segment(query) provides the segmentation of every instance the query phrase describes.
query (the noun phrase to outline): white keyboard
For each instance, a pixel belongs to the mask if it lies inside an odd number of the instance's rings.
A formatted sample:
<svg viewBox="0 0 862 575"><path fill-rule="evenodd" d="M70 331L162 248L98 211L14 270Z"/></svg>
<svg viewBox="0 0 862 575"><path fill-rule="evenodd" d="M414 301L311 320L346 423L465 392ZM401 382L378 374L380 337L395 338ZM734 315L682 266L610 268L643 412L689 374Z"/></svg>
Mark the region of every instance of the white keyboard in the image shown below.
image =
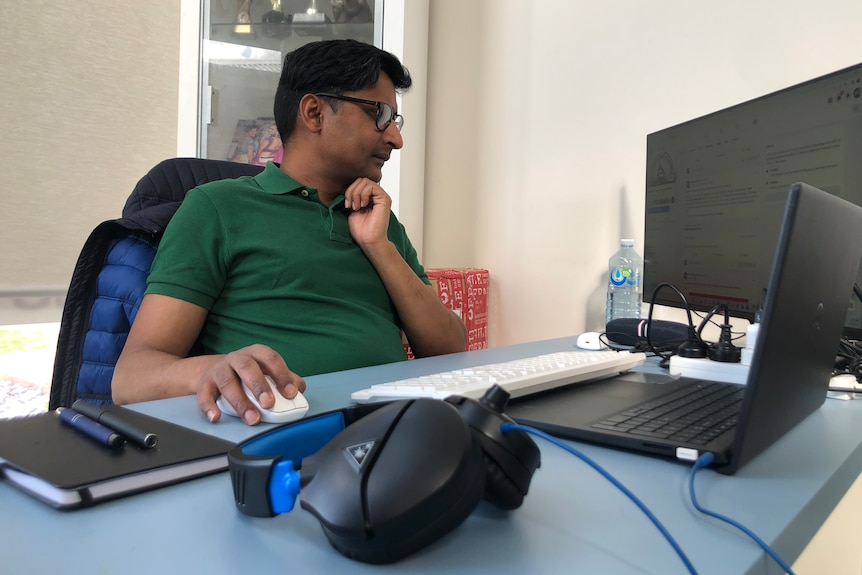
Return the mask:
<svg viewBox="0 0 862 575"><path fill-rule="evenodd" d="M451 395L479 398L495 383L508 391L512 398L528 395L562 386L611 376L626 371L643 363L646 354L626 351L563 351L499 363L482 365L378 384L352 393L352 399L358 403L423 397L443 399Z"/></svg>

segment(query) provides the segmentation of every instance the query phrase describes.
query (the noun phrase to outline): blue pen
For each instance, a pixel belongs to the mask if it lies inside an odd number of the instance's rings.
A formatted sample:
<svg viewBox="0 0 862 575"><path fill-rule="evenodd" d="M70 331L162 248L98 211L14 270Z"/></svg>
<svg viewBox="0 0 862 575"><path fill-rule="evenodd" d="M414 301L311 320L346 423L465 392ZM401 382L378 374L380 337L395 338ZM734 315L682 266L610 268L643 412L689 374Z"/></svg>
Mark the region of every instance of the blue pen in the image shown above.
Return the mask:
<svg viewBox="0 0 862 575"><path fill-rule="evenodd" d="M118 448L124 445L125 439L111 429L75 411L62 408L58 408L57 411L60 418L64 423L104 445L111 448Z"/></svg>

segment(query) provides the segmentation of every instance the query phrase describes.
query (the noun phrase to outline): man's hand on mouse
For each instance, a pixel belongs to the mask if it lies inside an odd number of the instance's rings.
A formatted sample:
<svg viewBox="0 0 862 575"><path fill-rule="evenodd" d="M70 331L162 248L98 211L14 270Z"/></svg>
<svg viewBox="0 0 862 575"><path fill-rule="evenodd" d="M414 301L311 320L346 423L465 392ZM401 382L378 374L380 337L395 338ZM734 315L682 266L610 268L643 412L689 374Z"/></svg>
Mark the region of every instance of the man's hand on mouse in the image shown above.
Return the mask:
<svg viewBox="0 0 862 575"><path fill-rule="evenodd" d="M254 344L222 356L207 369L197 386L197 401L200 411L212 422L217 422L222 414L215 402L222 394L247 425L255 425L260 422L260 414L255 406L246 395L242 385L244 381L263 409L271 408L276 403L264 375L270 376L283 396L289 399L306 390L306 383L301 377L289 369L281 356L269 346Z"/></svg>

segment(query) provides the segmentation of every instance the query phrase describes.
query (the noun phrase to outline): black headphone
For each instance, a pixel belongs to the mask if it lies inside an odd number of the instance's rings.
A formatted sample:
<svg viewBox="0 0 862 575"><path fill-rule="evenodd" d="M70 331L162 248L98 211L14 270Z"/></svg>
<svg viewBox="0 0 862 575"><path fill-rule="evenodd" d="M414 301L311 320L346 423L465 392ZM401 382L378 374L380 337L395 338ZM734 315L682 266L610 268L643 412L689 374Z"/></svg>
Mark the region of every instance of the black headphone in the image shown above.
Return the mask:
<svg viewBox="0 0 862 575"><path fill-rule="evenodd" d="M444 400L420 399L351 406L270 430L242 442L227 453L236 506L244 514L266 518L291 510L298 495L301 507L316 516L333 548L354 560L377 564L390 563L406 557L442 537L469 516L482 498L507 511L520 506L540 461L539 447L522 431L501 432L501 423L513 421L502 412L510 394L495 384L479 401L454 395Z"/></svg>

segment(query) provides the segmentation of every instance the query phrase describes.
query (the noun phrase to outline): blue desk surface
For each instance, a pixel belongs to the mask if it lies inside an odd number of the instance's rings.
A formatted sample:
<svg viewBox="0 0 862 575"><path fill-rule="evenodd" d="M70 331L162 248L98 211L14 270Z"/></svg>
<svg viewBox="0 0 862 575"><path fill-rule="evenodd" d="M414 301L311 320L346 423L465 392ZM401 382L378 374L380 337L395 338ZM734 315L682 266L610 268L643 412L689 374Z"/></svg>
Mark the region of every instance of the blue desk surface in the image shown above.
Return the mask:
<svg viewBox="0 0 862 575"><path fill-rule="evenodd" d="M314 517L300 509L271 519L249 518L235 510L229 476L223 473L75 511L59 512L5 484L0 484L0 573L117 573L128 574L181 573L375 573L380 571L420 573L559 573L670 574L686 572L681 560L643 514L624 495L583 462L538 438L543 461L522 507L507 514L483 502L462 525L431 546L402 561L384 568L352 562L331 548ZM730 516L750 527L792 564L862 470L862 402L827 400L823 407L731 478L706 470L699 473L697 481L699 500L707 508ZM777 566L746 536L693 510L687 495L688 465L577 443L572 443L624 483L659 517L701 574L777 573ZM310 377L306 395L315 413L349 404L349 393L379 381L573 348L575 339L570 337ZM193 396L135 405L138 410L236 441L261 431L227 417L213 426L200 415Z"/></svg>

